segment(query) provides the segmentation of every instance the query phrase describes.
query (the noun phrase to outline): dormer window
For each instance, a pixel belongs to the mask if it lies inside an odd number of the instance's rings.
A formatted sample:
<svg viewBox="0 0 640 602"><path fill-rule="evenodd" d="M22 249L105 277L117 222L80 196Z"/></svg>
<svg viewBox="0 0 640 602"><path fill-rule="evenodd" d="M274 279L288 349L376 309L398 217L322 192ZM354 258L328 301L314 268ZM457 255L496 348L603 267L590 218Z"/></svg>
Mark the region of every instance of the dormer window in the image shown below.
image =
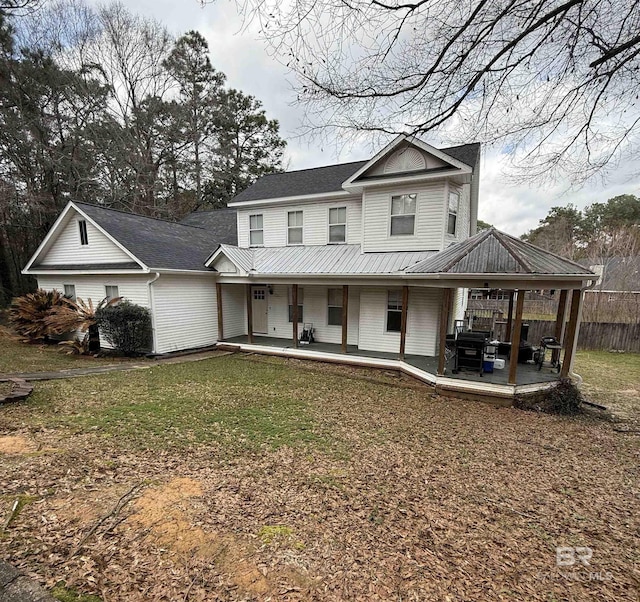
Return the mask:
<svg viewBox="0 0 640 602"><path fill-rule="evenodd" d="M82 246L88 245L88 237L86 220L79 220L78 222L79 230L80 242Z"/></svg>
<svg viewBox="0 0 640 602"><path fill-rule="evenodd" d="M287 241L289 245L301 245L303 242L303 211L290 211L288 214L288 236Z"/></svg>
<svg viewBox="0 0 640 602"><path fill-rule="evenodd" d="M416 193L392 196L391 203L391 225L390 232L391 236L404 235L414 235L415 231Z"/></svg>
<svg viewBox="0 0 640 602"><path fill-rule="evenodd" d="M255 215L250 215L249 219L250 237L250 246L262 246L264 243L263 216L262 214L257 214Z"/></svg>
<svg viewBox="0 0 640 602"><path fill-rule="evenodd" d="M346 207L341 207L337 208L329 208L329 244L344 243L346 240Z"/></svg>
<svg viewBox="0 0 640 602"><path fill-rule="evenodd" d="M449 197L448 218L447 233L456 236L457 217L459 206L459 202L460 198L459 193L455 192L450 192Z"/></svg>

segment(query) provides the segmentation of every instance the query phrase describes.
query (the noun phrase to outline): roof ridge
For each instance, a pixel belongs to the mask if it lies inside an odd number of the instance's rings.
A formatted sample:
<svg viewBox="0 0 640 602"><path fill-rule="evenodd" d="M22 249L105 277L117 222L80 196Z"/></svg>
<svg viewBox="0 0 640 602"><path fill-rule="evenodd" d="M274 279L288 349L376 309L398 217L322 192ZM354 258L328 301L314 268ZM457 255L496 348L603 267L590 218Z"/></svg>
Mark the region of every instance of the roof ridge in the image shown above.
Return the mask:
<svg viewBox="0 0 640 602"><path fill-rule="evenodd" d="M357 163L366 163L371 159L365 159L361 160L351 161L339 163L334 163L327 165L291 170L277 172L269 174L264 174L261 178L269 177L277 175L288 174L304 171L310 171L335 167L349 165Z"/></svg>
<svg viewBox="0 0 640 602"><path fill-rule="evenodd" d="M198 226L176 222L161 218L139 214L109 207L105 207L101 205L79 201L70 201L75 205L87 206L122 214L135 217L153 220L173 225L177 225L191 228L195 228L199 230L205 230L205 228Z"/></svg>

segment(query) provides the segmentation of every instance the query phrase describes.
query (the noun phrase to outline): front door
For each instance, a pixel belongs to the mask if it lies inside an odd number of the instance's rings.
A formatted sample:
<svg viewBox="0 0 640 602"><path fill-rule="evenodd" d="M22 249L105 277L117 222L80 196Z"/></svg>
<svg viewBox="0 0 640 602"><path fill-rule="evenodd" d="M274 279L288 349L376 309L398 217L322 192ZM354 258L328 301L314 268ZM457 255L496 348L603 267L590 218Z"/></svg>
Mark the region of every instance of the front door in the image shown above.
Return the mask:
<svg viewBox="0 0 640 602"><path fill-rule="evenodd" d="M266 287L252 287L252 308L253 332L257 334L268 334L268 306L267 291Z"/></svg>

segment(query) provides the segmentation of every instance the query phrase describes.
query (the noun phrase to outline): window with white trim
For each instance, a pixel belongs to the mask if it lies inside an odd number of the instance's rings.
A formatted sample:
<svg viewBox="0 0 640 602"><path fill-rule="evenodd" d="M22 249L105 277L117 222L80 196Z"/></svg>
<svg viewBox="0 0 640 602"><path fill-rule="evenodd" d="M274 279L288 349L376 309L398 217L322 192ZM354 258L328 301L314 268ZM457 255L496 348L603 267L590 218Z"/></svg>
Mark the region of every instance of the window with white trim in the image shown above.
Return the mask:
<svg viewBox="0 0 640 602"><path fill-rule="evenodd" d="M299 245L303 244L303 211L290 211L288 214L288 234L287 243L290 245Z"/></svg>
<svg viewBox="0 0 640 602"><path fill-rule="evenodd" d="M472 300L482 300L484 297L484 291L481 289L470 289L469 298Z"/></svg>
<svg viewBox="0 0 640 602"><path fill-rule="evenodd" d="M120 297L118 287L117 285L106 285L105 288L105 296L107 300L108 301L112 301L110 300Z"/></svg>
<svg viewBox="0 0 640 602"><path fill-rule="evenodd" d="M329 243L332 244L342 243L346 242L346 207L329 208Z"/></svg>
<svg viewBox="0 0 640 602"><path fill-rule="evenodd" d="M303 289L299 287L297 295L298 307L298 323L303 323ZM292 287L288 287L288 322L293 323L293 291Z"/></svg>
<svg viewBox="0 0 640 602"><path fill-rule="evenodd" d="M416 200L417 196L414 192L413 194L407 194L392 196L391 203L391 223L390 232L391 236L404 235L414 235L415 231Z"/></svg>
<svg viewBox="0 0 640 602"><path fill-rule="evenodd" d="M86 220L79 220L78 223L79 230L80 242L82 246L88 245L88 238L87 225Z"/></svg>
<svg viewBox="0 0 640 602"><path fill-rule="evenodd" d="M448 213L448 218L447 233L455 236L457 223L457 218L459 207L460 195L456 192L449 192Z"/></svg>
<svg viewBox="0 0 640 602"><path fill-rule="evenodd" d="M69 299L75 301L76 299L76 294L75 285L71 284L64 284L64 296Z"/></svg>
<svg viewBox="0 0 640 602"><path fill-rule="evenodd" d="M262 214L249 215L249 218L250 246L262 246L264 243L263 218Z"/></svg>
<svg viewBox="0 0 640 602"><path fill-rule="evenodd" d="M343 317L343 290L340 288L328 288L328 325L341 326Z"/></svg>
<svg viewBox="0 0 640 602"><path fill-rule="evenodd" d="M389 332L401 332L402 308L402 293L398 290L388 290L387 315L387 319L386 330Z"/></svg>

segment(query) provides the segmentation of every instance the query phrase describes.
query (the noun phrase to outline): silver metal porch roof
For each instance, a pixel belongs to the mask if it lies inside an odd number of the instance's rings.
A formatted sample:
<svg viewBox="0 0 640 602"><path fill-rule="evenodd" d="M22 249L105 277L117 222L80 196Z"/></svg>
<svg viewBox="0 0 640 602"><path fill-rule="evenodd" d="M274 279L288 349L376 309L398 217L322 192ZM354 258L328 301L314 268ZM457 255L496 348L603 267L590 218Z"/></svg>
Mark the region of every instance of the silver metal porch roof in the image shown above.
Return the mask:
<svg viewBox="0 0 640 602"><path fill-rule="evenodd" d="M261 274L313 274L317 275L348 274L358 275L391 274L401 272L407 267L411 266L436 254L436 251L362 253L360 245L287 246L283 247L246 249L222 244L219 249L232 261L246 272Z"/></svg>

